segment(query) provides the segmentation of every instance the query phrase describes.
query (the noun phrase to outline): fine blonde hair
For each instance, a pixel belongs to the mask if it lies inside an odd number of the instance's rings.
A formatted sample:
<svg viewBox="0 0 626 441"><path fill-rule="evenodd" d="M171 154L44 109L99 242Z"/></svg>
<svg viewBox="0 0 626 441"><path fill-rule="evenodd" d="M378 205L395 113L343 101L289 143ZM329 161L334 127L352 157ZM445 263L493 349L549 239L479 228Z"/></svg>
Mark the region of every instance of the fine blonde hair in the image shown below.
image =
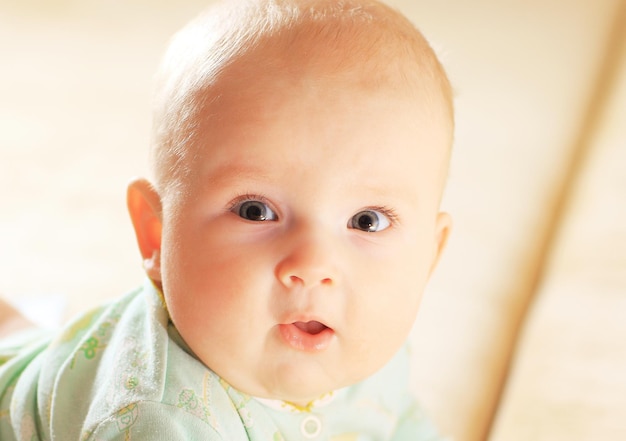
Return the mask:
<svg viewBox="0 0 626 441"><path fill-rule="evenodd" d="M152 144L152 165L157 190L164 192L177 188L189 172L195 152L198 129L198 113L220 97L219 83L232 64L246 62L246 57L264 48L281 46L285 58L296 56L317 72L341 73L351 81L362 81L368 87L420 88L442 110L453 125L452 91L446 75L434 52L421 34L403 15L382 3L372 0L229 0L212 7L177 33L171 41L157 73L154 100ZM258 69L261 76L264 65L252 65L249 70ZM267 59L264 66L271 66L274 60ZM391 75L389 66L395 66Z"/></svg>

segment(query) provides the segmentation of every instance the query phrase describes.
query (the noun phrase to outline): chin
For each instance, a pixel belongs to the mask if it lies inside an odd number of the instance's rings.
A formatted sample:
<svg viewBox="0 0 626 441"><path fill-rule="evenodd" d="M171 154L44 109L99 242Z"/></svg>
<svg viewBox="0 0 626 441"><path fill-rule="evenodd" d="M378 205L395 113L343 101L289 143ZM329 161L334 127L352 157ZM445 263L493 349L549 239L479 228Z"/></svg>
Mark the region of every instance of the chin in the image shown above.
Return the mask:
<svg viewBox="0 0 626 441"><path fill-rule="evenodd" d="M277 372L275 377L277 382L269 392L267 398L280 400L303 406L304 406L335 390L345 386L345 384L327 379L325 373L313 372L305 372L311 369L298 369L294 367L281 367Z"/></svg>

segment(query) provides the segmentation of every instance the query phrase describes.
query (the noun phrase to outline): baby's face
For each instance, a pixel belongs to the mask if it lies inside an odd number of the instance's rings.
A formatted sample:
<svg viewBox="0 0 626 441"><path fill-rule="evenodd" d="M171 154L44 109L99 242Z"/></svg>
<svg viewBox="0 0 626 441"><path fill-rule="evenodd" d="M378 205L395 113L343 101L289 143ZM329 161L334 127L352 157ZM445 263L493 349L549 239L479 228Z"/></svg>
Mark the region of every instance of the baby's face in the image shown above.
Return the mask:
<svg viewBox="0 0 626 441"><path fill-rule="evenodd" d="M200 116L199 152L181 191L163 198L161 280L173 323L198 358L237 389L255 396L305 403L329 391L358 382L383 366L403 344L413 323L425 284L433 268L449 228L448 216L438 212L445 152L450 141L449 121L428 117L424 104L396 93L359 91L358 86L328 82L258 80L253 89L232 79L224 96Z"/></svg>

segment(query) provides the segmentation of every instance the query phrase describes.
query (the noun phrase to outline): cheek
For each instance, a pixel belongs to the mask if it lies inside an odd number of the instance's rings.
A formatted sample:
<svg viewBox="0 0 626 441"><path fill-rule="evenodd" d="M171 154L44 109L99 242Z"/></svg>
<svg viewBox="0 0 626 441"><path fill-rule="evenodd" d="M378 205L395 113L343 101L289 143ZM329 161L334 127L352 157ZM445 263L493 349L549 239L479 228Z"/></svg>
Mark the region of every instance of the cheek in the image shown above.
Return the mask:
<svg viewBox="0 0 626 441"><path fill-rule="evenodd" d="M375 256L371 259L363 261L360 270L360 280L368 280L373 285L392 287L403 292L420 292L426 281L432 262L433 255L432 250L432 241L418 240L414 237L403 236L400 240L395 241L394 246L385 251L385 255Z"/></svg>
<svg viewBox="0 0 626 441"><path fill-rule="evenodd" d="M362 361L362 368L367 375L378 369L392 357L405 342L414 323L421 297L421 292L412 277L406 276L410 273L409 261L394 261L395 265L391 265L370 270L369 274L363 274L363 283L353 289L353 296L347 311L352 345L354 358Z"/></svg>
<svg viewBox="0 0 626 441"><path fill-rule="evenodd" d="M224 269L216 270L219 265L219 257L207 237L200 236L192 227L185 224L164 229L162 247L162 272L164 293L173 319L178 328L181 321L195 321L202 320L210 306L218 306L210 304L224 302L225 296L215 294L227 292L228 288L225 284L231 278L229 274L224 274Z"/></svg>
<svg viewBox="0 0 626 441"><path fill-rule="evenodd" d="M231 320L245 316L245 311L250 308L259 308L264 297L258 294L269 287L272 272L262 254L237 245L228 241L229 234L216 227L206 230L194 229L190 226L181 225L177 230L172 229L170 237L164 236L163 265L165 294L173 316L179 311L185 310L185 316L205 321L215 318L216 322L226 317Z"/></svg>
<svg viewBox="0 0 626 441"><path fill-rule="evenodd" d="M410 328L417 312L427 280L429 271L432 261L432 254L429 247L423 246L417 246L415 239L395 248L394 253L389 254L383 259L378 259L362 264L353 280L358 280L357 285L354 291L357 299L361 297L362 304L367 304L367 310L363 313L373 321L377 322L380 329L390 332L394 330ZM367 295L367 301L362 297Z"/></svg>
<svg viewBox="0 0 626 441"><path fill-rule="evenodd" d="M235 348L244 353L254 330L250 328L256 323L264 323L264 297L259 294L263 283L249 266L245 257L226 252L215 253L208 247L195 246L187 248L184 254L178 249L172 256L177 263L172 264L170 269L174 274L164 286L171 318L184 340L205 364L211 365L216 362L215 357L219 354L227 358Z"/></svg>

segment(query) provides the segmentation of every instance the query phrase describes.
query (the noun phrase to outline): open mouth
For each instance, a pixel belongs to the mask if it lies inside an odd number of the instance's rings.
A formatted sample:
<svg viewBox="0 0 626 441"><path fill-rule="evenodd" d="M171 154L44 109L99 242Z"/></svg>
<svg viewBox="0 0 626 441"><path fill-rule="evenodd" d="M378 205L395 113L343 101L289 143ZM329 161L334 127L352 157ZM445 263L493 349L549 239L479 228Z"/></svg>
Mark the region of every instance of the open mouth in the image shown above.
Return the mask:
<svg viewBox="0 0 626 441"><path fill-rule="evenodd" d="M299 321L292 324L299 329L304 332L312 335L316 335L329 328L325 325L317 321L313 321L303 322Z"/></svg>
<svg viewBox="0 0 626 441"><path fill-rule="evenodd" d="M286 324L279 325L279 332L285 342L294 349L307 352L317 352L322 351L329 346L335 334L333 329L318 321L313 320L311 321L298 321Z"/></svg>

